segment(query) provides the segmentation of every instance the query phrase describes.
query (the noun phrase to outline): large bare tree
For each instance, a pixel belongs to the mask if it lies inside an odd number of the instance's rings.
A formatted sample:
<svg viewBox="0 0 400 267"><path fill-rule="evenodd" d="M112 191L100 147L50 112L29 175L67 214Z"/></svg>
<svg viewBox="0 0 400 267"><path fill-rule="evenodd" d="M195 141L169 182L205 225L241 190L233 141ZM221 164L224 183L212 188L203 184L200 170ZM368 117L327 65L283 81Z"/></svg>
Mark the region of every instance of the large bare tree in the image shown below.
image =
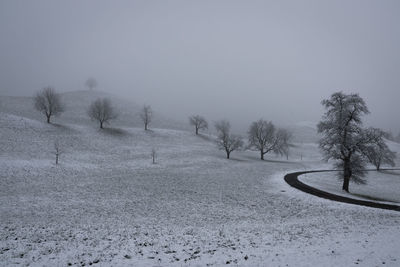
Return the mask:
<svg viewBox="0 0 400 267"><path fill-rule="evenodd" d="M107 98L98 98L97 100L93 101L89 107L88 111L88 115L92 120L96 120L99 122L100 128L101 129L103 129L103 124L108 123L112 120L116 118L118 116L113 107L111 104L111 101Z"/></svg>
<svg viewBox="0 0 400 267"><path fill-rule="evenodd" d="M153 114L152 110L150 105L144 105L140 113L140 117L142 120L144 124L145 130L148 130L148 127L152 120Z"/></svg>
<svg viewBox="0 0 400 267"><path fill-rule="evenodd" d="M85 83L85 87L86 86L90 89L88 90L92 90L96 88L98 84L96 80L97 79L92 78L88 78Z"/></svg>
<svg viewBox="0 0 400 267"><path fill-rule="evenodd" d="M199 130L204 129L208 129L208 124L205 118L199 115L194 115L190 117L189 116L189 121L191 125L195 127L195 132L197 136L199 131Z"/></svg>
<svg viewBox="0 0 400 267"><path fill-rule="evenodd" d="M221 121L215 123L215 127L217 131L217 147L221 150L225 150L227 159L231 158L230 157L231 152L232 152L239 149L243 147L243 142L241 137L239 136L233 135L229 132L231 127L229 122L225 120L221 120Z"/></svg>
<svg viewBox="0 0 400 267"><path fill-rule="evenodd" d="M47 120L47 124L51 122L51 118L53 115L56 116L60 114L64 111L64 106L62 102L61 103L61 98L59 94L51 87L46 87L36 94L34 98L34 107L39 111L46 116Z"/></svg>
<svg viewBox="0 0 400 267"><path fill-rule="evenodd" d="M264 160L264 155L272 151L277 154L284 155L288 155L290 135L288 131L283 129L278 129L270 122L261 119L252 123L250 126L248 133L248 140L250 149L254 149L260 152L260 156L261 160Z"/></svg>
<svg viewBox="0 0 400 267"><path fill-rule="evenodd" d="M369 113L369 111L363 99L357 94L345 94L342 92L336 92L328 99L322 101L322 105L325 107L326 111L322 119L318 125L318 132L323 134L323 137L320 139L319 146L324 154L326 160L332 159L336 161L335 166L343 170L341 174L343 179L342 190L349 192L349 185L350 179L357 183L365 183L365 180L363 180L365 165L367 161L365 154L366 150L373 141L375 137L371 132L362 128L362 116Z"/></svg>

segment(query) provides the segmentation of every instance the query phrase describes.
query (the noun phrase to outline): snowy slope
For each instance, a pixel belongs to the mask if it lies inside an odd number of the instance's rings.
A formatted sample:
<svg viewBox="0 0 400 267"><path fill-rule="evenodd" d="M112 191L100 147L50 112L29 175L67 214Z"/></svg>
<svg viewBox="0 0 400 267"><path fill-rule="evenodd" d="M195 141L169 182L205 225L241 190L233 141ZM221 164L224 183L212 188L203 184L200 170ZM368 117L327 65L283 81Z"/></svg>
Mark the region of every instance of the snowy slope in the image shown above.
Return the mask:
<svg viewBox="0 0 400 267"><path fill-rule="evenodd" d="M295 190L284 183L283 175L290 171L327 167L319 161L320 155L316 144L296 144L288 160L270 155L265 162L259 161L257 152L233 152L231 160L225 160L223 152L216 149L212 136L196 136L191 132L155 128L147 133L140 128L116 127L99 131L96 126L57 121L56 125L49 125L41 120L0 112L0 265L28 264L32 266L98 265L103 266L217 266L229 264L244 266L348 266L358 263L365 266L381 265L396 266L400 260L398 253L400 245L400 215L395 212L355 206L320 199ZM63 152L58 166L54 165L53 143L56 139L60 141ZM152 164L150 153L153 147L157 152L156 164Z"/></svg>
<svg viewBox="0 0 400 267"><path fill-rule="evenodd" d="M292 132L293 136L293 141L297 143L317 143L320 138L320 137L317 131L317 123L306 121L302 121L294 124L285 126L285 128L286 128Z"/></svg>
<svg viewBox="0 0 400 267"><path fill-rule="evenodd" d="M57 117L52 118L53 122L61 124L67 123L71 124L92 125L96 125L96 122L92 122L87 115L87 110L91 102L99 98L109 98L119 115L117 119L111 122L112 126L142 127L142 123L139 114L143 106L128 100L123 99L115 95L95 90L84 90L80 91L74 91L60 94L66 109L64 113ZM33 97L22 97L0 96L0 111L36 120L45 120L44 116L34 109L33 102ZM151 126L161 128L166 128L187 129L188 127L187 123L178 122L167 118L158 112L156 107L153 107L154 117Z"/></svg>

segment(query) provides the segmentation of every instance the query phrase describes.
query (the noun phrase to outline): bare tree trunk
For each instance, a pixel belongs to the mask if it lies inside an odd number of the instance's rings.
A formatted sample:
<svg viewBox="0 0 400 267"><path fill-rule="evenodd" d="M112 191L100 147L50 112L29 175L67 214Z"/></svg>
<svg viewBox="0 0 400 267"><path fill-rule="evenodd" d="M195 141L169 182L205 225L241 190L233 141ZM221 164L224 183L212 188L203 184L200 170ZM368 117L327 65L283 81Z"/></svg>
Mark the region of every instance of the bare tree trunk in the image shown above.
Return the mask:
<svg viewBox="0 0 400 267"><path fill-rule="evenodd" d="M52 116L48 115L47 116L47 123L50 123L50 117Z"/></svg>
<svg viewBox="0 0 400 267"><path fill-rule="evenodd" d="M342 185L342 190L347 191L345 192L349 192L349 185L350 177L349 177L345 175L344 178L343 187Z"/></svg>
<svg viewBox="0 0 400 267"><path fill-rule="evenodd" d="M148 130L147 125L147 123L145 123L145 130L147 131Z"/></svg>
<svg viewBox="0 0 400 267"><path fill-rule="evenodd" d="M260 151L261 160L264 160L264 152L262 148Z"/></svg>
<svg viewBox="0 0 400 267"><path fill-rule="evenodd" d="M197 126L196 128L196 135L198 135L198 130L199 130Z"/></svg>
<svg viewBox="0 0 400 267"><path fill-rule="evenodd" d="M103 129L103 123L104 122L100 121L100 129Z"/></svg>
<svg viewBox="0 0 400 267"><path fill-rule="evenodd" d="M347 192L349 192L349 183L351 175L351 170L350 161L349 159L345 159L344 162L344 177L342 189Z"/></svg>
<svg viewBox="0 0 400 267"><path fill-rule="evenodd" d="M230 157L230 152L226 151L227 155L227 159L231 158Z"/></svg>
<svg viewBox="0 0 400 267"><path fill-rule="evenodd" d="M58 163L59 154L57 153L56 153L56 166Z"/></svg>

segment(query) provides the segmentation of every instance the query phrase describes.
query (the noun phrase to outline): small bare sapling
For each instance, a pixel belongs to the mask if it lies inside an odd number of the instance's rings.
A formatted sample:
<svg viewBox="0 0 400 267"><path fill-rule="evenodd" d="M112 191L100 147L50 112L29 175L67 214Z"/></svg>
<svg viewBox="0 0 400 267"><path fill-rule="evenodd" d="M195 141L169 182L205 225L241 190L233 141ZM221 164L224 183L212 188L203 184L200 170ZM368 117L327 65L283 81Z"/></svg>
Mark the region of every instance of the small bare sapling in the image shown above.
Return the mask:
<svg viewBox="0 0 400 267"><path fill-rule="evenodd" d="M156 159L157 153L155 148L152 148L151 153L152 159L152 163L155 164L156 163Z"/></svg>
<svg viewBox="0 0 400 267"><path fill-rule="evenodd" d="M59 156L63 153L60 142L58 141L60 140L55 140L54 143L54 152L56 165L58 165L59 160Z"/></svg>

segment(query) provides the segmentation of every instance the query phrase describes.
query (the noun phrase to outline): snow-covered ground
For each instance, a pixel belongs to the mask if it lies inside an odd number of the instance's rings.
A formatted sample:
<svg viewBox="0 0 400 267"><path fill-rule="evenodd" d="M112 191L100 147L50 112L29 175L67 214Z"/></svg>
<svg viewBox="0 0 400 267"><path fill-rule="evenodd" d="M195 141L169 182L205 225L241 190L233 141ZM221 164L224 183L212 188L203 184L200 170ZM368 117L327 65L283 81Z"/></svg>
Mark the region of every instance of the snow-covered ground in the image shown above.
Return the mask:
<svg viewBox="0 0 400 267"><path fill-rule="evenodd" d="M398 266L400 262L400 213L328 201L297 191L283 181L284 174L291 171L326 168L326 164L321 162L317 144L297 143L288 159L269 155L265 161L260 161L256 152L233 152L231 160L226 160L223 152L216 149L212 135L195 136L192 132L175 130L157 129L147 132L139 128L111 128L100 131L93 125L63 123L61 116L55 125L49 125L41 121L0 112L0 266L19 264L34 266L94 265L109 266L219 266L228 264L242 266L348 266L358 264L362 266ZM54 164L53 143L56 138L60 141L63 152L58 166ZM150 155L153 147L157 152L156 164L152 164ZM400 183L392 186L400 188Z"/></svg>

